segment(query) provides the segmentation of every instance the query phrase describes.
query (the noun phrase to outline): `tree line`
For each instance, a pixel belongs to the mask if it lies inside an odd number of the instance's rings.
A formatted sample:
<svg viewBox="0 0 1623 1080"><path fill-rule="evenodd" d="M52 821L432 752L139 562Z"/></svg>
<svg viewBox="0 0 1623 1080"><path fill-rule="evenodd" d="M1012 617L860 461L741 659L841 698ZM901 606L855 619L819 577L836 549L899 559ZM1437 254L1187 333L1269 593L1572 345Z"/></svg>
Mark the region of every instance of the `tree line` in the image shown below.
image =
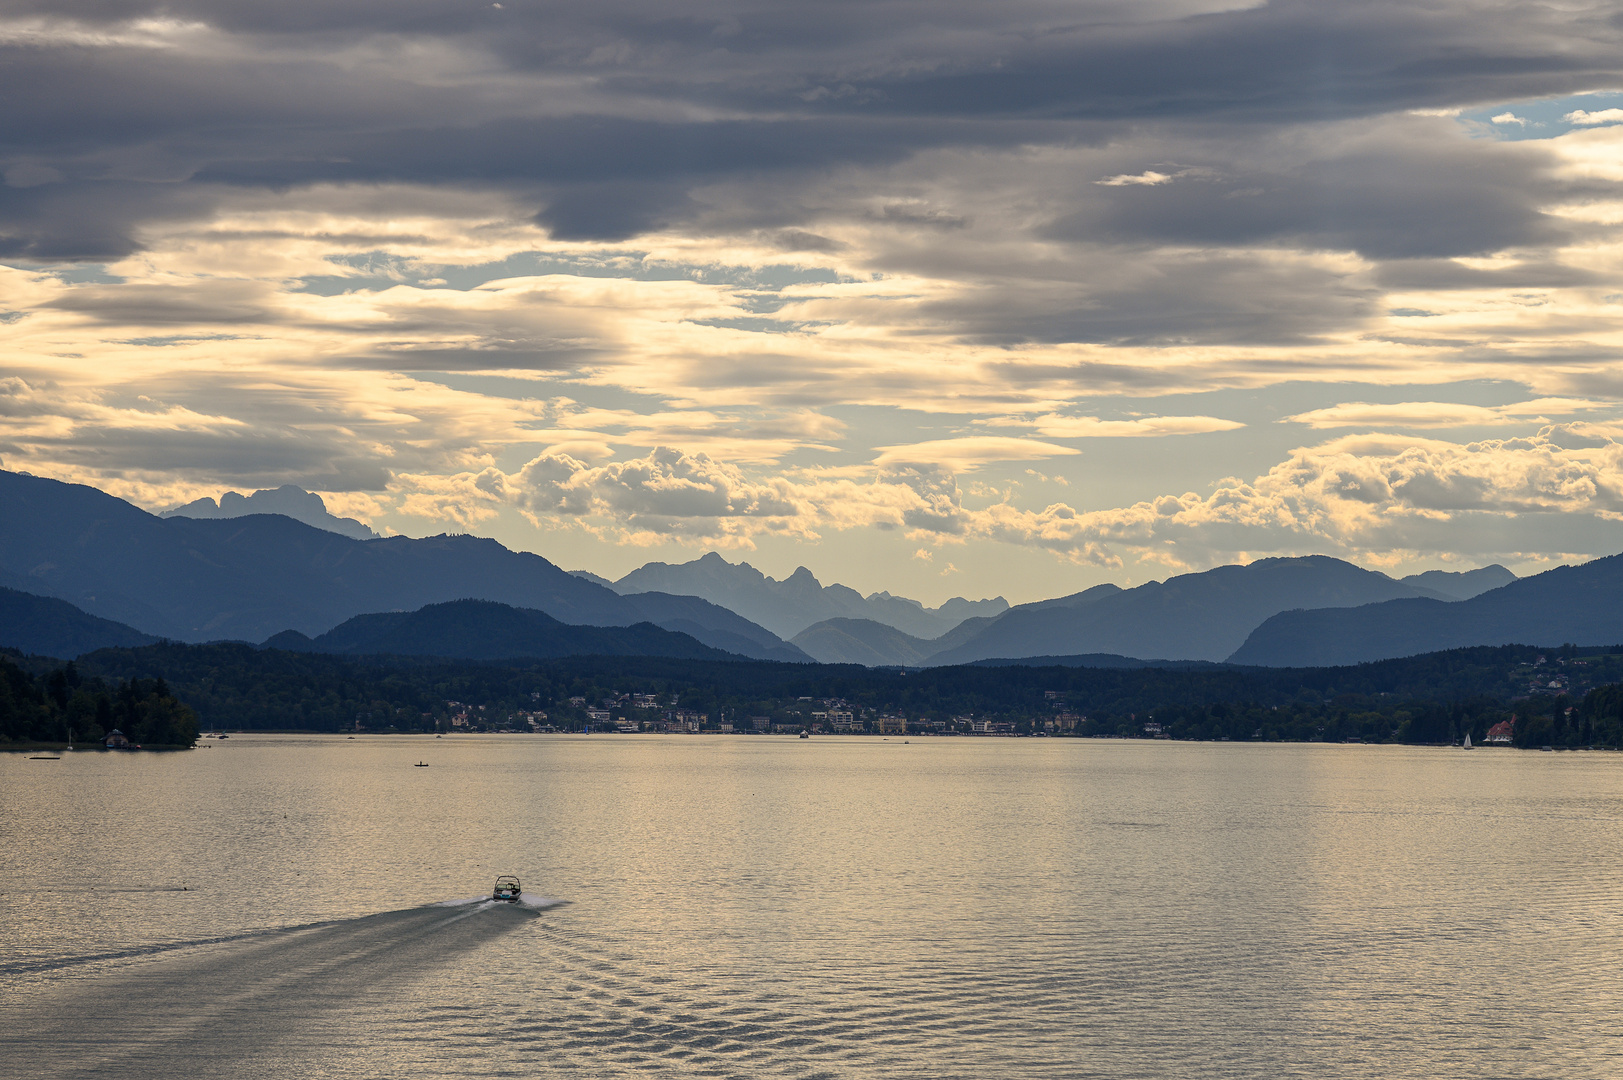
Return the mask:
<svg viewBox="0 0 1623 1080"><path fill-rule="evenodd" d="M23 669L21 655L11 650L9 655L0 654L0 744L65 743L101 743L113 730L119 730L132 742L147 748L190 748L198 738L197 714L177 698L162 677L134 677L110 681L98 675L87 676L72 662L35 674Z"/></svg>
<svg viewBox="0 0 1623 1080"><path fill-rule="evenodd" d="M80 659L80 669L107 687L164 681L209 726L236 730L443 730L453 701L485 708L491 716L541 709L566 714L571 697L593 704L613 696L642 692L701 715L806 717L825 700L845 701L854 711L924 720L974 716L1011 723L1019 733L1039 731L1057 716L1077 735L1146 736L1152 725L1171 738L1449 743L1468 735L1479 744L1495 724L1513 720L1517 745L1623 745L1623 692L1614 687L1583 693L1591 684L1623 680L1623 650L1544 650L1520 646L1465 649L1343 668L1269 669L1193 664L1122 668L975 666L902 671L855 666L683 660L652 657L588 657L490 663L415 658L357 658L261 649L242 644L187 645L169 642L140 648L103 650Z"/></svg>

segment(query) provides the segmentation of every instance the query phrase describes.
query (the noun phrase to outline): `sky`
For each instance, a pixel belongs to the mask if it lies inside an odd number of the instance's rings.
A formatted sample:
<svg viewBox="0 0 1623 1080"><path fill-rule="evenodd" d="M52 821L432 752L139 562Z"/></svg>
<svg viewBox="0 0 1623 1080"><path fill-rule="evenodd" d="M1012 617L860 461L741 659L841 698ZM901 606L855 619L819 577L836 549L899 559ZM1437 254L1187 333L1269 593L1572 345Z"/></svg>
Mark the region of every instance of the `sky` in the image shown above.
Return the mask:
<svg viewBox="0 0 1623 1080"><path fill-rule="evenodd" d="M1502 563L1522 574L1623 549L1623 3L1107 2L489 0L9 0L0 24L0 466L96 486L156 512L201 497L296 483L386 533L474 532L607 577L716 550L780 577L804 564L822 579L939 602L954 595L1026 600L1278 555L1330 554L1396 574Z"/></svg>

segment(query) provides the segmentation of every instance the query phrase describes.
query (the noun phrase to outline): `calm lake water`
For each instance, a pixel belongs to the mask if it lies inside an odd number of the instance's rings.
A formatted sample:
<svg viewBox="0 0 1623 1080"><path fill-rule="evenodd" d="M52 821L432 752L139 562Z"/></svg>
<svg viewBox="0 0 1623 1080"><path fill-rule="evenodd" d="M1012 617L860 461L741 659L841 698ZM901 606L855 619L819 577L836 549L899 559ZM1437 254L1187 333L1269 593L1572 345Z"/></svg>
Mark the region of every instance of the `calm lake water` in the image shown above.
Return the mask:
<svg viewBox="0 0 1623 1080"><path fill-rule="evenodd" d="M1076 740L601 736L237 737L185 755L0 755L0 1072L5 1077L964 1077L1615 1077L1623 1074L1623 755L1352 746L1199 744ZM501 872L558 906L441 905L487 892Z"/></svg>

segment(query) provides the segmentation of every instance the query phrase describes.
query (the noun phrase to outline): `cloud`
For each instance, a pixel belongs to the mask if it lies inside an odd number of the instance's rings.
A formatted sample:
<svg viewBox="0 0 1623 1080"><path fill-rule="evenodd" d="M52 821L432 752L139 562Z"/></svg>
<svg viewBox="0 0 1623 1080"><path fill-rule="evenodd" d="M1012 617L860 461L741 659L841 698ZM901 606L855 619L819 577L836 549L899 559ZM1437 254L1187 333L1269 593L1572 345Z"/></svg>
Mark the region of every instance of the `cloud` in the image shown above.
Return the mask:
<svg viewBox="0 0 1623 1080"><path fill-rule="evenodd" d="M1526 127L1528 121L1524 118L1519 117L1510 111L1493 116L1491 119L1492 123L1499 125L1516 125L1522 127Z"/></svg>
<svg viewBox="0 0 1623 1080"><path fill-rule="evenodd" d="M949 469L956 472L967 471L991 462L1039 460L1054 457L1075 455L1081 452L1073 448L1034 440L995 436L967 436L959 438L929 441L906 445L878 447L874 464L884 467L903 465L924 465Z"/></svg>
<svg viewBox="0 0 1623 1080"><path fill-rule="evenodd" d="M117 256L144 247L151 224L208 214L243 190L278 191L324 185L468 185L509 193L560 240L616 241L653 230L690 227L706 216L705 184L735 179L777 196L772 233L837 239L807 225L788 196L807 175L890 166L943 146L1019 153L1022 147L1102 144L1147 126L1198 124L1232 133L1447 109L1462 102L1551 96L1616 81L1616 48L1578 12L1529 6L1489 17L1464 1L1421 12L1394 5L1163 3L1154 5L1015 3L988 10L944 7L923 21L901 2L848 7L819 20L773 7L681 14L637 1L572 7L347 4L341 15L312 4L285 4L273 18L222 0L79 6L67 17L59 3L13 4L0 26L0 91L8 101L9 167L55 170L61 181L14 191L52 194L0 201L0 228L19 252ZM1127 188L1175 189L1140 167L1094 174ZM1336 81L1327 89L1317 43L1335 41ZM1460 64L1459 55L1498 56L1513 50L1516 64Z"/></svg>
<svg viewBox="0 0 1623 1080"><path fill-rule="evenodd" d="M714 460L709 455L661 447L641 458L594 467L563 454L547 453L529 462L511 478L488 472L483 487L502 491L512 503L536 520L548 517L582 518L597 515L609 517L630 534L683 535L709 539L724 535L757 532L805 533L807 529L798 520L809 516L810 507L794 487L785 480L752 481L736 466ZM745 529L735 522L748 521L752 527Z"/></svg>
<svg viewBox="0 0 1623 1080"><path fill-rule="evenodd" d="M816 471L760 477L702 455L663 447L643 457L595 467L559 454L543 454L510 476L491 469L463 483L516 506L538 523L574 522L608 538L646 543L669 539L748 546L770 534L814 540L827 530L899 530L920 540L997 543L1048 550L1067 560L1110 567L1145 561L1193 568L1269 554L1325 552L1378 563L1456 555L1509 558L1546 550L1606 553L1623 539L1623 428L1576 423L1543 427L1535 436L1461 443L1368 435L1348 436L1296 450L1260 477L1218 481L1208 494L1164 495L1113 508L1082 510L1065 503L1025 508L1006 496L983 506L967 505L953 473L940 467L890 467L858 477ZM928 561L930 550L919 547L911 557Z"/></svg>
<svg viewBox="0 0 1623 1080"><path fill-rule="evenodd" d="M1565 114L1561 119L1572 124L1582 126L1589 126L1606 125L1623 122L1623 109L1612 108L1594 111L1575 110Z"/></svg>
<svg viewBox="0 0 1623 1080"><path fill-rule="evenodd" d="M1374 428L1441 428L1475 426L1525 425L1531 420L1610 408L1606 403L1579 399L1545 398L1493 407L1441 402L1407 402L1392 404L1352 402L1309 411L1284 418L1282 422L1299 423L1316 428L1365 427Z"/></svg>
<svg viewBox="0 0 1623 1080"><path fill-rule="evenodd" d="M1606 110L1574 112L1555 140L1483 139L1456 114L1494 101L1498 128L1520 127L1522 104L1619 83L1617 30L1579 6L1150 0L938 5L926 21L904 0L840 6L547 5L205 0L17 1L0 18L0 93L9 105L0 147L0 379L0 445L10 466L95 482L154 504L283 483L381 501L379 513L474 526L527 514L641 542L707 536L729 544L860 527L939 539L1046 546L1070 559L1198 558L1240 543L1354 543L1247 494L1204 452L1167 467L1123 464L1107 508L1078 468L1076 507L996 494L998 463L1076 458L1072 440L1236 432L1210 446L1254 459L1283 429L1219 418L1228 404L1145 405L1156 395L1278 391L1296 422L1317 429L1505 425L1607 413L1562 400L1613 395L1623 307L1615 298L1623 131ZM1476 380L1522 387L1522 406L1341 402L1354 386L1440 386ZM1549 453L1595 455L1548 434Z"/></svg>
<svg viewBox="0 0 1623 1080"><path fill-rule="evenodd" d="M1013 417L991 418L977 422L995 426L1030 426L1040 434L1053 438L1093 438L1154 437L1208 433L1243 429L1246 424L1208 416L1173 416L1143 417L1130 420L1102 420L1096 417L1047 414L1029 419Z"/></svg>
<svg viewBox="0 0 1623 1080"><path fill-rule="evenodd" d="M1126 186L1154 186L1169 183L1174 179L1172 175L1150 170L1137 174L1122 174L1101 179L1093 182L1099 186L1115 187Z"/></svg>
<svg viewBox="0 0 1623 1080"><path fill-rule="evenodd" d="M1060 503L1034 513L1003 504L978 515L972 527L976 532L1010 542L1047 547L1079 560L1119 566L1123 556L1160 558L1172 565L1200 566L1257 554L1328 552L1379 563L1446 553L1501 557L1546 550L1611 553L1623 539L1623 444L1582 424L1544 428L1536 437L1463 444L1355 435L1292 452L1289 458L1253 481L1221 480L1210 495L1169 495L1114 509L1082 512Z"/></svg>

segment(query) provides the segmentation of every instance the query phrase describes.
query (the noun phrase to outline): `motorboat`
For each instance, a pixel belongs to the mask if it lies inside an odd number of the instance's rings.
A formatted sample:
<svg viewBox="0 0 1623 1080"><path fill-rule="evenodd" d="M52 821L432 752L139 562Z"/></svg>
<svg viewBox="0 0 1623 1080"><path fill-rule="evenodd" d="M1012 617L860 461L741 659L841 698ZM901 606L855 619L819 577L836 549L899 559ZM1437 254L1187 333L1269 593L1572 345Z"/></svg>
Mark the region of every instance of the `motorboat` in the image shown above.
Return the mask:
<svg viewBox="0 0 1623 1080"><path fill-rule="evenodd" d="M518 877L510 875L497 876L494 886L491 899L498 902L519 903L522 893Z"/></svg>

